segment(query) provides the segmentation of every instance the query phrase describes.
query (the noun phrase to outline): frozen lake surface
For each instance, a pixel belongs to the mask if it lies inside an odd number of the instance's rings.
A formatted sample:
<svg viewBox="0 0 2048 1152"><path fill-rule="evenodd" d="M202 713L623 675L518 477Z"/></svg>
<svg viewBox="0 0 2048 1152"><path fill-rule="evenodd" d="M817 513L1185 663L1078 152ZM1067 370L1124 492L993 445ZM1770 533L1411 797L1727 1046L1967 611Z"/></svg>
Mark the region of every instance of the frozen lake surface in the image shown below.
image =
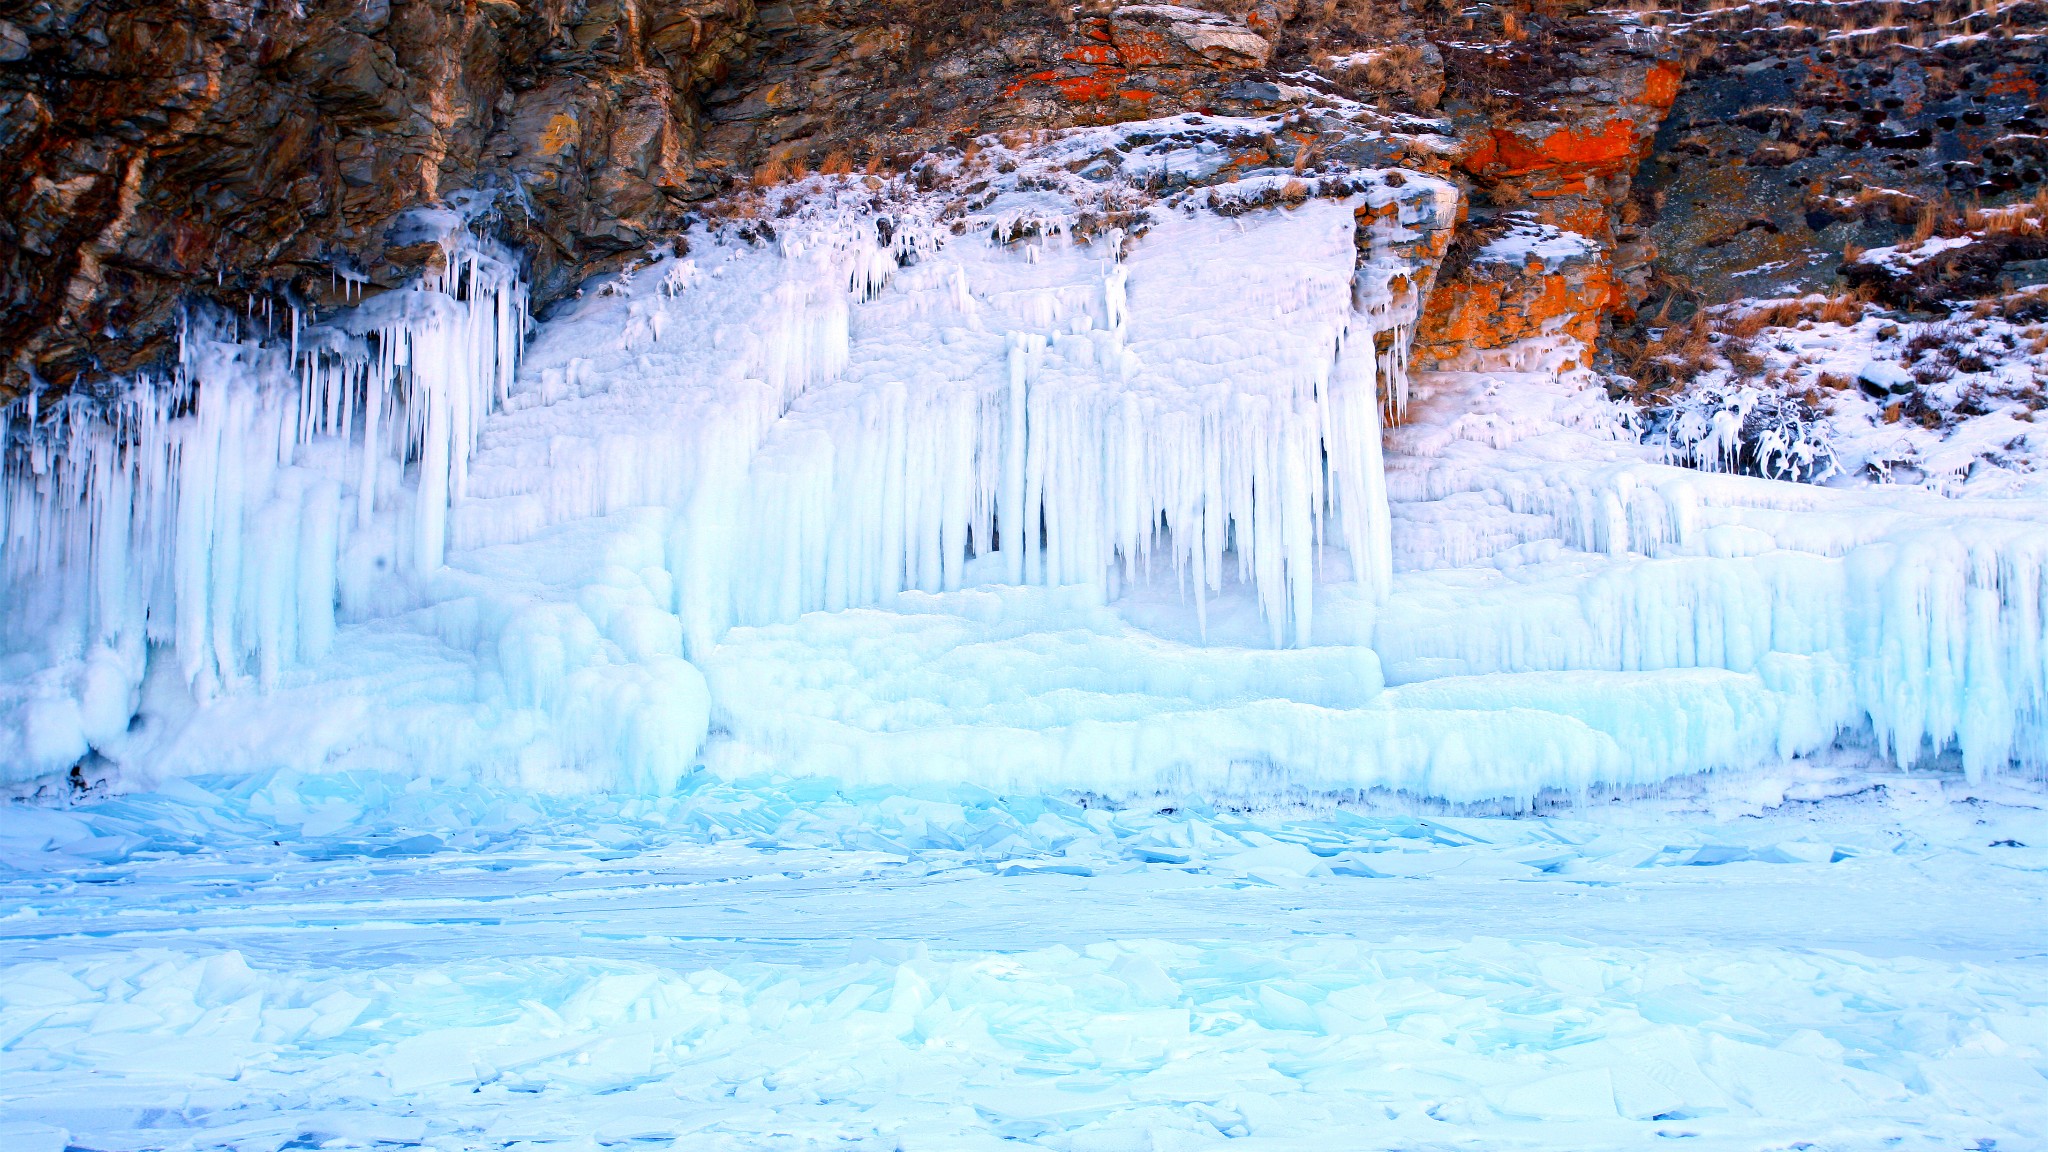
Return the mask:
<svg viewBox="0 0 2048 1152"><path fill-rule="evenodd" d="M288 1147L1079 1149L1280 1148L2034 1148L2048 1139L2048 799L2036 786L1812 767L1689 782L1627 801L1599 797L1532 816L1455 816L1362 804L1218 810L1200 804L1100 807L963 792L838 792L823 780L699 782L664 800L541 798L493 788L356 776L182 782L61 812L13 806L0 821L0 1143L12 1151Z"/></svg>

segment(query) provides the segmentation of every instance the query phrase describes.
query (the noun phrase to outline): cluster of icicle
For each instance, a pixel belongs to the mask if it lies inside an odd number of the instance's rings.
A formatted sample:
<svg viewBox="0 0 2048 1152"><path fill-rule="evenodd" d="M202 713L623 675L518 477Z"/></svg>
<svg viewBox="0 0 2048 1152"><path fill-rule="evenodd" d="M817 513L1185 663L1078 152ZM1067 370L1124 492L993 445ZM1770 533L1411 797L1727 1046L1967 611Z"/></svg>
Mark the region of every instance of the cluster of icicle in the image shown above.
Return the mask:
<svg viewBox="0 0 2048 1152"><path fill-rule="evenodd" d="M1314 585L1328 556L1383 595L1392 579L1376 410L1383 379L1391 400L1405 393L1405 348L1428 271L1397 251L1421 215L1451 218L1455 193L1448 186L1378 216L1360 253L1355 198L1232 220L1207 214L1157 221L1141 243L1113 231L1087 239L1040 205L949 225L911 203L795 216L780 224L774 255L710 239L695 245L691 262L626 286L624 332L566 337L580 355L537 363L534 385L498 427L472 499L456 508L451 537L462 548L518 542L558 524L653 505L677 510L668 564L690 654L702 654L731 627L787 621L806 611L875 604L902 590L948 591L974 580L1099 586L1106 595L1159 574L1175 579L1197 608L1231 582L1254 586L1274 643L1311 641Z"/></svg>
<svg viewBox="0 0 2048 1152"><path fill-rule="evenodd" d="M1092 584L1113 598L1121 587L1169 571L1202 616L1205 598L1232 581L1253 585L1274 644L1310 642L1313 594L1325 541L1343 547L1355 575L1383 595L1392 575L1380 457L1379 376L1400 380L1414 301L1387 292L1388 267L1361 293L1352 204L1320 201L1247 232L1228 220L1164 221L1122 264L1120 235L1082 242L1039 220L1022 248L1002 241L1017 228L978 229L907 268L872 263L875 243L831 245L826 268L791 267L792 274L878 295L876 271L894 283L890 298L864 308L859 329L880 339L951 328L954 341L997 351L965 373L904 371L904 378L812 383L747 462L708 476L679 529L685 553L680 609L694 650L733 625L790 621L803 611L870 604L898 591L960 588L971 556L997 551L1001 560L982 576L1018 584ZM1132 276L1146 279L1145 315L1134 315ZM1395 329L1387 352L1374 347L1381 327ZM856 334L855 359L878 351Z"/></svg>
<svg viewBox="0 0 2048 1152"><path fill-rule="evenodd" d="M528 325L525 288L508 253L459 234L446 243L446 262L411 288L373 297L333 326L307 326L294 308L288 330L258 333L253 319L194 312L184 321L177 367L169 379L139 378L109 404L74 396L43 412L32 395L0 412L0 445L7 446L0 490L7 637L19 643L57 622L88 650L138 652L142 644L173 644L179 670L201 700L251 675L270 683L284 667L324 656L335 632L338 610L371 596L391 577L441 564L449 502L460 497L482 420L507 393Z"/></svg>
<svg viewBox="0 0 2048 1152"><path fill-rule="evenodd" d="M2048 537L2039 503L1953 501L1879 488L1867 494L1633 464L1559 465L1512 470L1454 465L1396 473L1395 501L1438 500L1461 492L1484 493L1488 504L1523 517L1533 540L1616 560L1565 596L1473 594L1450 616L1421 613L1385 617L1374 638L1392 684L1436 677L1572 671L1631 672L1707 667L1757 674L1808 711L1800 736L1777 750L1784 756L1824 748L1840 733L1867 729L1883 753L1904 768L1951 749L1972 779L2017 764L2048 768ZM1484 539L1488 526L1420 523L1411 503L1404 518L1404 567L1470 566L1508 541Z"/></svg>

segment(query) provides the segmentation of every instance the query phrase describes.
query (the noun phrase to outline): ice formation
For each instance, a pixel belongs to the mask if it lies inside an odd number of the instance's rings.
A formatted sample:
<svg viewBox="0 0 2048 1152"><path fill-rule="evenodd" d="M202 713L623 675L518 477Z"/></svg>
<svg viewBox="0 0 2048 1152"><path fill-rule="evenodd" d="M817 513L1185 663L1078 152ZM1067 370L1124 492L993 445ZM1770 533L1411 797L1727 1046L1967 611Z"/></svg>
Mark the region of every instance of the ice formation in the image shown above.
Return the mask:
<svg viewBox="0 0 2048 1152"><path fill-rule="evenodd" d="M2037 504L1796 487L1672 468L1619 432L1616 413L1580 379L1497 371L1408 375L1405 342L1456 207L1452 186L1413 173L1265 174L1159 197L1101 188L1040 156L990 145L976 194L954 202L903 182L819 177L606 281L528 333L522 289L508 255L452 230L443 273L342 315L254 340L243 326L195 316L174 381L139 385L105 411L16 409L30 426L5 473L6 592L0 764L17 785L96 757L137 775L349 765L497 775L551 787L670 788L693 767L1124 793L1388 788L1456 800L1516 798L1801 756L1866 731L1902 764L1953 750L1973 776L2048 759L2048 512Z"/></svg>
<svg viewBox="0 0 2048 1152"><path fill-rule="evenodd" d="M964 244L898 273L896 288L862 310L843 378L812 390L770 430L748 472L729 471L730 488L698 495L682 524L693 649L731 624L786 622L804 611L873 603L901 589L957 590L970 557L1000 550L1000 579L1017 584L1105 584L1108 596L1159 567L1188 588L1197 608L1230 577L1255 586L1273 643L1310 640L1316 547L1326 534L1386 569L1384 494L1378 484L1374 328L1352 308L1354 203L1318 200L1243 230L1169 215L1121 261L1121 235L1074 243L1056 233L1004 246ZM1232 269L1228 286L1203 284L1204 270Z"/></svg>
<svg viewBox="0 0 2048 1152"><path fill-rule="evenodd" d="M21 647L42 641L83 663L75 696L33 693L16 712L4 770L15 779L68 765L128 731L149 647L159 646L201 702L251 679L270 687L288 665L318 663L330 649L338 622L374 614L380 586L441 567L449 502L460 499L483 418L508 392L526 336L525 289L511 255L457 232L448 237L443 266L409 290L377 297L328 325L306 325L297 310L258 336L255 316L190 315L172 380L140 380L97 412L80 396L44 415L28 397L26 451L9 461L0 498L0 539L6 540L5 632Z"/></svg>

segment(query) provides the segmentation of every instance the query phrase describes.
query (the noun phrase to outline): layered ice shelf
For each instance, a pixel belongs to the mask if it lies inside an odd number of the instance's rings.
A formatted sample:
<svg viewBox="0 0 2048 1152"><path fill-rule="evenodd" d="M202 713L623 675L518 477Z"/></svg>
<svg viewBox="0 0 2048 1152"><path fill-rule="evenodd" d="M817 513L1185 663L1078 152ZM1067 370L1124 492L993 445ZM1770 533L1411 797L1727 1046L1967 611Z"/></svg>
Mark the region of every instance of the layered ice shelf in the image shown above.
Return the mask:
<svg viewBox="0 0 2048 1152"><path fill-rule="evenodd" d="M1869 739L1902 764L1952 754L1975 776L2048 761L2048 509L2034 504L1752 482L1659 465L1596 388L1545 374L1408 374L1406 342L1457 213L1451 185L1399 170L1221 174L1208 153L1264 122L1186 118L932 160L916 179L820 178L736 202L722 219L585 291L531 331L509 257L453 229L443 273L342 316L250 328L194 321L176 380L136 386L111 412L12 410L30 429L8 460L0 765L21 788L70 769L140 781L193 772L373 767L425 775L480 774L551 788L668 789L692 769L1114 794L1399 790L1454 801L1503 800L1757 764ZM1101 152L1145 182L1096 182Z"/></svg>

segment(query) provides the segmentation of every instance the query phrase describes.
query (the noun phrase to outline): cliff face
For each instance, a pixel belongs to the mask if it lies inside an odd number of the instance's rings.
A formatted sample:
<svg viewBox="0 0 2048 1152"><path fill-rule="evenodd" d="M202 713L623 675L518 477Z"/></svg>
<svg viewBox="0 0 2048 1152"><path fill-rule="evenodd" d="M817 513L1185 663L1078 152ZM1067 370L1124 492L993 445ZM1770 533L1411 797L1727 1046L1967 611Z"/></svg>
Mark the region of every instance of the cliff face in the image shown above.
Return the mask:
<svg viewBox="0 0 2048 1152"><path fill-rule="evenodd" d="M507 0L326 0L287 6L200 0L134 4L48 1L0 7L0 348L6 355L5 391L21 392L31 372L50 385L139 367L158 355L181 298L198 293L240 308L251 292L317 305L405 281L438 251L402 213L451 201L495 215L495 226L529 254L541 279L558 283L603 254L640 247L679 221L681 205L717 190L693 162L698 132L697 95L737 59L755 14L751 0L513 4Z"/></svg>
<svg viewBox="0 0 2048 1152"><path fill-rule="evenodd" d="M1643 230L1665 255L1654 303L1687 306L1735 298L1826 291L1840 278L1889 304L1928 305L1995 292L2002 277L2018 286L2044 278L2022 262L2048 254L2022 246L1945 271L1941 262L1920 269L1916 284L1892 286L1882 270L1844 265L1843 253L1897 243L1918 233L1965 231L1968 208L2028 197L2040 189L2048 161L2041 94L2048 75L2043 7L2025 3L1990 8L1920 1L1898 5L1887 18L1814 4L1783 3L1768 22L1714 11L1685 17L1685 35L1703 47L1641 171L1638 188Z"/></svg>
<svg viewBox="0 0 2048 1152"><path fill-rule="evenodd" d="M1631 15L1553 0L1463 11L1431 0L1199 0L1183 5L974 0L948 5L872 0L295 0L288 6L221 0L5 0L0 26L0 397L133 371L162 360L182 302L201 297L239 311L261 300L319 309L405 282L440 255L420 208L449 208L525 253L538 304L568 295L581 278L682 233L696 205L809 168L889 170L980 135L1202 112L1346 111L1352 130L1280 141L1281 153L1308 162L1320 148L1377 149L1374 160L1454 177L1465 189L1469 215L1440 277L1416 348L1424 364L1471 365L1539 336L1586 344L1682 279L1726 292L1744 269L1806 253L1796 285L1833 275L1828 248L1896 228L1876 191L2021 194L2039 179L2038 132L2010 141L2039 96L2033 41L1982 35L1934 48L1892 46L1897 67L1805 19L1807 6ZM1533 228L1570 235L1532 259L1516 245ZM1899 161L1923 145L1941 159Z"/></svg>
<svg viewBox="0 0 2048 1152"><path fill-rule="evenodd" d="M1630 206L1633 178L1681 87L1683 72L1675 45L1636 26L1590 16L1520 27L1498 44L1459 44L1451 53L1461 79L1451 105L1462 147L1456 169L1469 186L1473 210L1424 318L1416 353L1419 363L1444 367L1537 367L1527 359L1536 352L1548 368L1588 367L1590 354L1610 317L1628 317L1647 289L1655 249L1635 227Z"/></svg>

